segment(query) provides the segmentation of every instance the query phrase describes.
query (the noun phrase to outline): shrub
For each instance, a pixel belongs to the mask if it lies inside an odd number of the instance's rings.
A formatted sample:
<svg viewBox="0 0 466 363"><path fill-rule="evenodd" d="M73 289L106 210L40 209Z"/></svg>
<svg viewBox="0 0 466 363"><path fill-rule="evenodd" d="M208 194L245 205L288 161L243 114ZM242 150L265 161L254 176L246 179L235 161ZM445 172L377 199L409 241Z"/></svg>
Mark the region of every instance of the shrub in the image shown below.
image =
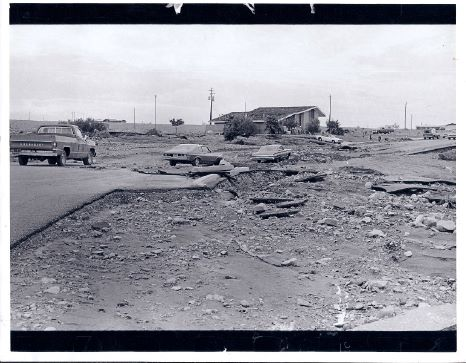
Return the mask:
<svg viewBox="0 0 466 363"><path fill-rule="evenodd" d="M146 135L153 135L161 137L162 135L162 133L158 130L155 128L151 128L153 129L149 129L146 133Z"/></svg>
<svg viewBox="0 0 466 363"><path fill-rule="evenodd" d="M224 126L224 139L231 142L235 137L240 136L248 137L253 135L257 133L256 127L252 120L248 118L238 117L232 117Z"/></svg>
<svg viewBox="0 0 466 363"><path fill-rule="evenodd" d="M265 124L265 132L269 134L276 135L283 133L283 130L278 121L276 117L271 116L267 116Z"/></svg>
<svg viewBox="0 0 466 363"><path fill-rule="evenodd" d="M344 133L344 131L340 126L338 121L327 121L327 130L330 134L337 135L343 135Z"/></svg>
<svg viewBox="0 0 466 363"><path fill-rule="evenodd" d="M176 119L174 118L168 121L173 125L171 126L175 127L175 134L177 134L177 127L183 125L184 123L185 122L181 119Z"/></svg>
<svg viewBox="0 0 466 363"><path fill-rule="evenodd" d="M306 131L312 134L316 134L320 132L320 123L318 119L313 119L307 124L306 129Z"/></svg>
<svg viewBox="0 0 466 363"><path fill-rule="evenodd" d="M98 132L106 131L108 130L108 126L102 122L98 122L91 118L86 118L88 119L78 119L69 123L78 126L83 134L90 136L92 136Z"/></svg>
<svg viewBox="0 0 466 363"><path fill-rule="evenodd" d="M292 130L293 128L297 127L297 123L294 117L289 117L283 121L283 125L287 127L288 130Z"/></svg>

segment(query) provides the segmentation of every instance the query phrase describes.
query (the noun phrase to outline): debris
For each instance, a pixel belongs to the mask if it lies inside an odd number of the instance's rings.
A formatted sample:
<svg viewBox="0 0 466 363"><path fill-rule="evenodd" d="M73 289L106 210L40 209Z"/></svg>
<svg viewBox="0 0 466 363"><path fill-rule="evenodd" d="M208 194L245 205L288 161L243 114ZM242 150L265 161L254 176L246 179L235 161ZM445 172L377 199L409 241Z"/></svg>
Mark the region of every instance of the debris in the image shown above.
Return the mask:
<svg viewBox="0 0 466 363"><path fill-rule="evenodd" d="M307 201L307 199L301 199L299 200L295 200L287 202L283 202L276 204L276 207L279 208L287 208L296 207L304 205Z"/></svg>
<svg viewBox="0 0 466 363"><path fill-rule="evenodd" d="M451 179L437 179L422 177L412 177L408 178L394 177L384 177L383 180L388 183L394 183L415 184L438 184L436 183L451 185L456 185L456 181Z"/></svg>
<svg viewBox="0 0 466 363"><path fill-rule="evenodd" d="M43 277L42 279L41 277L41 283L47 284L50 283L55 283L56 281L56 279L52 278Z"/></svg>
<svg viewBox="0 0 466 363"><path fill-rule="evenodd" d="M395 183L383 183L377 184L372 186L372 189L379 191L383 191L388 193L393 194L412 193L416 191L432 190L436 190L436 189L428 187L424 185L418 184Z"/></svg>
<svg viewBox="0 0 466 363"><path fill-rule="evenodd" d="M338 221L334 218L323 218L316 223L320 224L324 224L330 226L336 226L338 225Z"/></svg>
<svg viewBox="0 0 466 363"><path fill-rule="evenodd" d="M100 221L98 222L94 222L91 224L91 228L94 230L100 231L104 231L104 232L109 230L111 226L109 222L104 221Z"/></svg>
<svg viewBox="0 0 466 363"><path fill-rule="evenodd" d="M294 181L299 182L319 182L324 180L327 175L328 174L315 174L317 175L312 175L298 178Z"/></svg>
<svg viewBox="0 0 466 363"><path fill-rule="evenodd" d="M288 209L290 210L282 211L275 211L265 212L260 214L260 217L266 219L264 218L275 217L287 217L300 212L300 210L296 209Z"/></svg>
<svg viewBox="0 0 466 363"><path fill-rule="evenodd" d="M404 251L404 256L409 257L411 257L413 255L412 251L406 251L405 253Z"/></svg>
<svg viewBox="0 0 466 363"><path fill-rule="evenodd" d="M250 307L250 303L246 300L241 300L240 303L241 306L244 307Z"/></svg>
<svg viewBox="0 0 466 363"><path fill-rule="evenodd" d="M222 302L224 302L224 296L216 294L209 294L206 296L206 300Z"/></svg>
<svg viewBox="0 0 466 363"><path fill-rule="evenodd" d="M369 182L366 182L365 184L365 188L370 189L373 187L373 183Z"/></svg>
<svg viewBox="0 0 466 363"><path fill-rule="evenodd" d="M193 182L193 186L197 188L206 189L212 189L217 185L224 180L226 179L217 174L209 174L194 180Z"/></svg>
<svg viewBox="0 0 466 363"><path fill-rule="evenodd" d="M255 203L278 204L276 203L289 202L294 200L291 198L285 198L272 196L268 196L266 197L255 197L251 198L252 202Z"/></svg>
<svg viewBox="0 0 466 363"><path fill-rule="evenodd" d="M441 232L453 232L456 228L456 223L450 220L438 220L436 224L436 229Z"/></svg>
<svg viewBox="0 0 466 363"><path fill-rule="evenodd" d="M266 204L262 203L255 205L253 209L253 211L256 215L257 214L261 213L267 210L267 208Z"/></svg>
<svg viewBox="0 0 466 363"><path fill-rule="evenodd" d="M293 258L289 259L285 261L281 262L281 266L297 266L297 260L296 258Z"/></svg>
<svg viewBox="0 0 466 363"><path fill-rule="evenodd" d="M194 176L198 175L219 174L223 175L225 174L229 174L229 173L234 167L231 163L226 165L202 166L198 166L192 167L190 171L189 170L189 174Z"/></svg>
<svg viewBox="0 0 466 363"><path fill-rule="evenodd" d="M53 294L57 295L60 291L60 287L58 286L53 286L44 291L47 293Z"/></svg>
<svg viewBox="0 0 466 363"><path fill-rule="evenodd" d="M298 298L297 300L297 304L300 306L310 307L313 305L310 302L301 298Z"/></svg>
<svg viewBox="0 0 466 363"><path fill-rule="evenodd" d="M380 230L376 229L371 230L373 231L368 232L368 236L371 237L385 237L386 235L385 233Z"/></svg>

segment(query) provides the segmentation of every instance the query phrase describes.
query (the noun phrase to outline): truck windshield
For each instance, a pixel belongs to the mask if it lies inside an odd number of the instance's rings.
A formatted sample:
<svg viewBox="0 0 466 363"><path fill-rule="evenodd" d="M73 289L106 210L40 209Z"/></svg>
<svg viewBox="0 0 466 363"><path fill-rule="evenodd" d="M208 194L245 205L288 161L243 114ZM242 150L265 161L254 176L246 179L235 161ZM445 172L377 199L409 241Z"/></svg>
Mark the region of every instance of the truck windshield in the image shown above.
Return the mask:
<svg viewBox="0 0 466 363"><path fill-rule="evenodd" d="M38 129L38 133L41 134L58 134L69 135L73 135L73 131L71 127L62 127L48 126L46 127L41 127Z"/></svg>

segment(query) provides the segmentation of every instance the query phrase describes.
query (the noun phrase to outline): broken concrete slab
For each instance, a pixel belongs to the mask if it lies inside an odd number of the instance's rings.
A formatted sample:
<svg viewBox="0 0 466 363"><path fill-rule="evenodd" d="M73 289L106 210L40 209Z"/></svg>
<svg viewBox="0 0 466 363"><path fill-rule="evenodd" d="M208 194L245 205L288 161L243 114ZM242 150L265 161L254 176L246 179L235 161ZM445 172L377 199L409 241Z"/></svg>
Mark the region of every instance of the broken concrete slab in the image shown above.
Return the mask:
<svg viewBox="0 0 466 363"><path fill-rule="evenodd" d="M227 165L222 165L204 166L200 166L192 167L189 172L190 175L199 175L218 174L222 174L229 173L232 169L233 171L234 167L231 163Z"/></svg>
<svg viewBox="0 0 466 363"><path fill-rule="evenodd" d="M264 219L271 217L288 217L295 214L299 213L301 211L298 209L289 209L287 210L278 210L260 213L260 217Z"/></svg>
<svg viewBox="0 0 466 363"><path fill-rule="evenodd" d="M242 173L248 172L250 171L249 167L235 167L234 169L230 170L229 174L230 176L234 176L238 175Z"/></svg>
<svg viewBox="0 0 466 363"><path fill-rule="evenodd" d="M276 207L279 208L287 208L296 207L304 205L307 201L307 199L301 199L299 200L295 200L287 202L283 202L276 204Z"/></svg>
<svg viewBox="0 0 466 363"><path fill-rule="evenodd" d="M175 168L164 168L162 169L158 169L158 173L160 174L167 175L178 175L187 176L188 174L188 170L179 169Z"/></svg>
<svg viewBox="0 0 466 363"><path fill-rule="evenodd" d="M420 184L395 183L382 183L371 186L373 190L382 191L392 194L411 193L416 191L431 190L436 190L436 189Z"/></svg>
<svg viewBox="0 0 466 363"><path fill-rule="evenodd" d="M456 324L456 304L443 304L443 305L420 307L406 312L391 318L377 321L359 326L353 329L356 331L440 331L451 327Z"/></svg>
<svg viewBox="0 0 466 363"><path fill-rule="evenodd" d="M389 177L384 177L383 180L388 183L394 183L417 184L433 184L437 183L451 185L456 185L456 180L452 179L438 179L423 177L401 177L387 176Z"/></svg>
<svg viewBox="0 0 466 363"><path fill-rule="evenodd" d="M208 174L210 175L206 175L194 180L192 184L193 188L203 188L212 189L225 179L225 178L217 174Z"/></svg>
<svg viewBox="0 0 466 363"><path fill-rule="evenodd" d="M251 200L253 203L257 203L274 204L285 202L290 202L294 200L291 198L286 198L275 196L263 196L261 197L255 197L251 198Z"/></svg>
<svg viewBox="0 0 466 363"><path fill-rule="evenodd" d="M316 182L323 181L327 175L327 174L322 173L322 174L311 175L299 178L294 181L298 182Z"/></svg>

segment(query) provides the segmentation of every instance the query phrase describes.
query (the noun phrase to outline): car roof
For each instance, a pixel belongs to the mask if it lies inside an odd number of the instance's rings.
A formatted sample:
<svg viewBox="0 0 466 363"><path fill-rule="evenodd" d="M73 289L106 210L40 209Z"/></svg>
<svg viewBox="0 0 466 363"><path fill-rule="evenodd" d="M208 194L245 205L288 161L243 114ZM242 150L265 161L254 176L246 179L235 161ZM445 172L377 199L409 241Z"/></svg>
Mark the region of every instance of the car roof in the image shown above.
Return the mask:
<svg viewBox="0 0 466 363"><path fill-rule="evenodd" d="M173 147L168 150L181 151L188 151L193 150L204 145L196 144L180 144L178 145Z"/></svg>

